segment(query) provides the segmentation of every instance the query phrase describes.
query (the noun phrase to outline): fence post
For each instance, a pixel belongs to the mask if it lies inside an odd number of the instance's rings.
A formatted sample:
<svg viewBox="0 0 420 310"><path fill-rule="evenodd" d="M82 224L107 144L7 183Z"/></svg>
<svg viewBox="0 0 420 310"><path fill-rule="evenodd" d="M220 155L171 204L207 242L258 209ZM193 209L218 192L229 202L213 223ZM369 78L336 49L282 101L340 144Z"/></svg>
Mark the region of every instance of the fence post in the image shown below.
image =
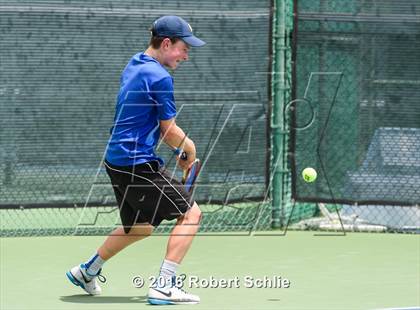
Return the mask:
<svg viewBox="0 0 420 310"><path fill-rule="evenodd" d="M285 129L284 116L285 96L286 84L285 80L286 42L286 15L287 17L285 2L290 0L274 0L273 22L272 29L273 33L272 51L273 58L272 69L272 102L271 127L271 143L272 147L271 154L271 186L272 210L272 228L280 228L282 225L282 210L281 206L283 201L283 187L285 168L284 163Z"/></svg>

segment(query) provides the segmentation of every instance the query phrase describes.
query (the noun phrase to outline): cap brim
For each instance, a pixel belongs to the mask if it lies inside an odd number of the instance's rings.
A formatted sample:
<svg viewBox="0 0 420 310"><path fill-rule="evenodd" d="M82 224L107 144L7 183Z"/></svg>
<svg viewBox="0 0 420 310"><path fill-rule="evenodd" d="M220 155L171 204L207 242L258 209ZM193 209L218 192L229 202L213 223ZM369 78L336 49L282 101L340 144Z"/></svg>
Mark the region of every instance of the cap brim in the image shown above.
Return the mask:
<svg viewBox="0 0 420 310"><path fill-rule="evenodd" d="M206 44L207 43L203 41L194 36L189 36L187 37L181 37L182 40L189 45L193 47L198 47L202 46Z"/></svg>

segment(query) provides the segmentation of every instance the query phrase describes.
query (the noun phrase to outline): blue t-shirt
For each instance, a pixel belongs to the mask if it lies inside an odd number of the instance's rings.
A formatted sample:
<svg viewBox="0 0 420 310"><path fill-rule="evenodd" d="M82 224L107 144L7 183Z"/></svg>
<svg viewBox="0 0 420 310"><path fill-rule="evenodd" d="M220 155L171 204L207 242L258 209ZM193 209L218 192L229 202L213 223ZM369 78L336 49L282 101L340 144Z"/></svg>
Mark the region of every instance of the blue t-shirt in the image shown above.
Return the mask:
<svg viewBox="0 0 420 310"><path fill-rule="evenodd" d="M129 166L157 160L163 165L163 160L155 154L155 149L160 137L160 120L168 120L176 116L176 109L173 91L173 79L165 68L155 59L142 53L139 53L133 56L123 71L120 82L120 89L117 99L116 111L114 119L114 124L111 130L111 137L108 144L105 158L109 163L119 166Z"/></svg>

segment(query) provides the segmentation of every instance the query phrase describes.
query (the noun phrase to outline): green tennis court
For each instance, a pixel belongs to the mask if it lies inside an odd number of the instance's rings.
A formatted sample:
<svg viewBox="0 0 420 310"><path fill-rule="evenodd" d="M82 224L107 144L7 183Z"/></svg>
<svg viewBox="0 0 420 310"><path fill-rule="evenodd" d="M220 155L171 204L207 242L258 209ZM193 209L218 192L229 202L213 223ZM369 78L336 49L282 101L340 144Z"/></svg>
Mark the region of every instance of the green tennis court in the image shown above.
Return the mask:
<svg viewBox="0 0 420 310"><path fill-rule="evenodd" d="M180 271L206 280L212 276L219 279L239 278L240 288L193 288L189 290L200 295L202 302L198 305L189 307L197 309L371 309L412 307L420 305L420 237L416 235L350 233L345 236L315 236L310 232L289 232L284 236L271 233L270 237L261 233L255 236L234 236L218 235L197 237ZM146 302L147 287L135 288L132 283L132 278L137 275L147 278L156 274L166 240L166 236L154 236L136 244L106 263L104 270L107 281L103 286L103 295L92 297L84 295L81 290L70 283L65 276L67 269L80 261L102 241L103 237L79 237L17 238L1 239L1 309L136 309L151 308ZM279 276L290 280L290 288L245 288L245 276L256 278ZM179 309L183 306L171 306Z"/></svg>
<svg viewBox="0 0 420 310"><path fill-rule="evenodd" d="M99 247L107 234L122 224L112 184L103 165L113 126L122 72L131 58L149 48L150 28L162 15L178 15L192 24L188 29L208 44L190 51L188 63L176 58L179 68L167 72L173 77L177 124L193 142L203 165L193 194L203 213L200 230L177 274L185 274L184 290L200 296L202 302L187 309L303 309L366 309L420 309L420 56L420 0L179 0L175 1L135 0L0 0L0 310L23 309L150 309L147 298L150 277L157 276L165 252L168 236L176 221L164 221L150 238L132 245L104 264L103 274L107 279L100 296L88 296L66 278L66 271L86 260ZM182 176L171 147L157 145L155 150L176 177ZM133 85L133 111L143 107L142 95ZM308 167L316 171L316 178L310 183L301 174ZM139 134L120 140L137 144ZM142 287L136 287L132 279L144 280ZM170 306L177 310L188 306Z"/></svg>

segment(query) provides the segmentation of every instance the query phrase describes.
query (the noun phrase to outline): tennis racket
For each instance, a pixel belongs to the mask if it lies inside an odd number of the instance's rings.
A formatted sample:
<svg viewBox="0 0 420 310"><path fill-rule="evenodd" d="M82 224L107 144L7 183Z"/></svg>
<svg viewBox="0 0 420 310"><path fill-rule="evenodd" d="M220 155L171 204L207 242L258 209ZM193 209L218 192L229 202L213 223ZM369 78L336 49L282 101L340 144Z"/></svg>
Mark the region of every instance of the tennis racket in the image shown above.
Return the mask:
<svg viewBox="0 0 420 310"><path fill-rule="evenodd" d="M193 189L201 168L201 163L199 159L195 159L195 160L191 166L183 172L182 182L185 186L187 192L191 192ZM179 156L182 160L186 160L187 158L187 154L181 149L178 148L174 150L174 153Z"/></svg>

